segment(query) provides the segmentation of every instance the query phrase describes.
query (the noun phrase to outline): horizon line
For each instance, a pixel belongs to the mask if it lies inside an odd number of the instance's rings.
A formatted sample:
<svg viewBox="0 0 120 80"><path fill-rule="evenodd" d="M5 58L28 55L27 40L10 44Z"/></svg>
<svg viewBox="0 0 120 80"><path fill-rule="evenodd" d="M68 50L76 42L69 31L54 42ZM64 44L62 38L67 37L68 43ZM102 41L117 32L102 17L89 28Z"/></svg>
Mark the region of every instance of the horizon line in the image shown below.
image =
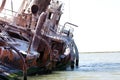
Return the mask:
<svg viewBox="0 0 120 80"><path fill-rule="evenodd" d="M120 53L120 51L88 51L90 52L86 51L88 52L78 52L81 53Z"/></svg>

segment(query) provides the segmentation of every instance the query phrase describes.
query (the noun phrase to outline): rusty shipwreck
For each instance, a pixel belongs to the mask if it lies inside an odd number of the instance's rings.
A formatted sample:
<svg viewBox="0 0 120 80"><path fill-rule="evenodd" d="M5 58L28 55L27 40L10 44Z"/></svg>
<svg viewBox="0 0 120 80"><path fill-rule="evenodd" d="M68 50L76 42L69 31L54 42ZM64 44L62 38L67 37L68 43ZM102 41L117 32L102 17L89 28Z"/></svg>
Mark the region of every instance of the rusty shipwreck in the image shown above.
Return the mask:
<svg viewBox="0 0 120 80"><path fill-rule="evenodd" d="M14 2L18 0L3 0L1 1L0 10L0 79L7 79L11 78L11 75L14 74L18 76L20 75L20 71L22 74L23 72L24 80L27 80L27 75L32 74L50 72L53 70L59 70L64 69L69 66L70 66L73 70L75 65L78 66L79 60L79 56L77 47L73 39L73 32L72 32L74 27L78 26L68 22L66 22L62 27L59 23L62 13L63 15L62 8L62 3L61 1L51 0L21 0L21 3L19 8L18 11L14 11ZM4 7L10 3L9 5L11 6L10 9L6 9L6 7Z"/></svg>

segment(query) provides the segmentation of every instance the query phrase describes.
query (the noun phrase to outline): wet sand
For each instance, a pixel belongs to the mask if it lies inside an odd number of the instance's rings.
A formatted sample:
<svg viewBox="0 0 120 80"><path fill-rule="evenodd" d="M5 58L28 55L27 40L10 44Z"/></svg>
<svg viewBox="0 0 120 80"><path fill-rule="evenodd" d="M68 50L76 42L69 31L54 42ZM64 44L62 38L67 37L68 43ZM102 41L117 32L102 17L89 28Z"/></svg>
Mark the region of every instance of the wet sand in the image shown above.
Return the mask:
<svg viewBox="0 0 120 80"><path fill-rule="evenodd" d="M28 80L120 80L120 53L89 53L91 54L87 53L85 54L80 54L80 63L78 68L74 68L76 69L72 71L68 68L66 71L55 71L51 74L43 75L30 76L29 75Z"/></svg>

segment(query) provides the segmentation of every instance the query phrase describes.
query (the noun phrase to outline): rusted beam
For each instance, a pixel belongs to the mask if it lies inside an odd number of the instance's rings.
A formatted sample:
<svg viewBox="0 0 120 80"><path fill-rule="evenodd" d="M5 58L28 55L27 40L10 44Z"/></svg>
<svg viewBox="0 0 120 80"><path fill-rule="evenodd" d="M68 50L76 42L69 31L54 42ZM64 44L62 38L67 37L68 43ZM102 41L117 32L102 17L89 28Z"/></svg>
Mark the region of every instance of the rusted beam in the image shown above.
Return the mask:
<svg viewBox="0 0 120 80"><path fill-rule="evenodd" d="M6 0L3 0L1 5L0 8L0 12L3 10L6 2Z"/></svg>

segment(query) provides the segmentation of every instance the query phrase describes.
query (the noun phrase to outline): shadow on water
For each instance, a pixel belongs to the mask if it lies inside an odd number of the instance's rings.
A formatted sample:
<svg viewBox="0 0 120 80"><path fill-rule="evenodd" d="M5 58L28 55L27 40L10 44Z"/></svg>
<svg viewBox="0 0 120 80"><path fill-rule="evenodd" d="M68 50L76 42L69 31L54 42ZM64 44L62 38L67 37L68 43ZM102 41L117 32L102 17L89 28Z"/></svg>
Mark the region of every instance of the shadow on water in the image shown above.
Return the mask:
<svg viewBox="0 0 120 80"><path fill-rule="evenodd" d="M52 74L42 75L30 76L27 78L30 80L119 80L120 78L120 53L104 53L98 54L92 53L94 54L80 54L80 62L79 67L74 69L75 70L72 70L69 68L68 67L66 71L53 71L53 73Z"/></svg>

